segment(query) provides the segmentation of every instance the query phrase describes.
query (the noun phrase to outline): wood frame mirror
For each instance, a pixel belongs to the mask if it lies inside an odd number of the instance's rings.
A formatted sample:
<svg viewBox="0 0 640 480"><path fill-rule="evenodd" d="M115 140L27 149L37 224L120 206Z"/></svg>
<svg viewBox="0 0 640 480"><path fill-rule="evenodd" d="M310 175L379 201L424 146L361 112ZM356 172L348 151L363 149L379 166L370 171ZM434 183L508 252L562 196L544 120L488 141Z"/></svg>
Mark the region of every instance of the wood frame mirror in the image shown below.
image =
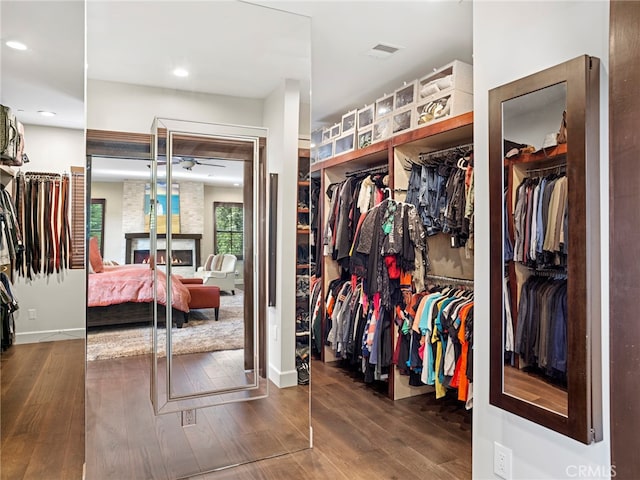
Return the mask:
<svg viewBox="0 0 640 480"><path fill-rule="evenodd" d="M599 198L599 62L597 58L584 55L489 91L489 161L491 244L490 261L490 349L490 404L587 444L602 440L601 383ZM539 191L550 184L554 190L564 183L562 196L558 193L557 223L561 232L561 243L539 249L532 232L544 227L533 225L534 212L544 199ZM562 118L566 118L566 136L557 137ZM535 131L535 141L528 138Z"/></svg>

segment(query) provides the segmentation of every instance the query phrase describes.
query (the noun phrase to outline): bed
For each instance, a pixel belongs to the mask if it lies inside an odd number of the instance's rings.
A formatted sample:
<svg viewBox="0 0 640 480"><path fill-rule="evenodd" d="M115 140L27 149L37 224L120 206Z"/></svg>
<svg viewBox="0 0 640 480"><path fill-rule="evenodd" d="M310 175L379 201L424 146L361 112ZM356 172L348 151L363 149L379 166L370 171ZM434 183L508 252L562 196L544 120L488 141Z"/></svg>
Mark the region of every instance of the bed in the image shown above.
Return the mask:
<svg viewBox="0 0 640 480"><path fill-rule="evenodd" d="M88 278L87 299L87 328L145 322L149 322L151 318L153 302L153 277L154 271L149 264L141 264L114 266L103 265L101 258L96 258L97 241L94 248L90 239L90 265ZM182 327L189 311L190 294L188 289L176 278L172 278L171 285L172 319L178 328ZM158 317L164 324L166 299L166 276L164 271L157 269L157 279Z"/></svg>

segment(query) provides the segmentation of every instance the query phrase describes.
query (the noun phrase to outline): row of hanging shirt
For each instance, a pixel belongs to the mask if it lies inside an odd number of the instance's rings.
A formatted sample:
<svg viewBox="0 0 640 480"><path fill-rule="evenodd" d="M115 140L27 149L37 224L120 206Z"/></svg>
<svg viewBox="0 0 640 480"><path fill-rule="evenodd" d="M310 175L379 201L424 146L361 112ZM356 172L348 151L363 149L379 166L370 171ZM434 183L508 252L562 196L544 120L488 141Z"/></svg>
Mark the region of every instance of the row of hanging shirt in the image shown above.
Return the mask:
<svg viewBox="0 0 640 480"><path fill-rule="evenodd" d="M519 354L522 367L534 368L539 372L566 383L567 361L567 282L565 278L554 278L535 276L530 276L523 285L520 293L514 349L515 353Z"/></svg>
<svg viewBox="0 0 640 480"><path fill-rule="evenodd" d="M470 150L471 146L467 145L437 152L421 153L418 162L410 162L411 166L406 201L416 206L424 226L429 236L442 232L451 235L453 247L467 246L473 249L474 187L473 154Z"/></svg>
<svg viewBox="0 0 640 480"><path fill-rule="evenodd" d="M441 398L445 396L447 389L456 388L458 399L466 403L467 409L471 408L472 400L473 363L472 359L473 343L473 290L452 286L435 286L428 292L414 295L404 308L398 307L396 319L399 329L393 364L397 364L402 374L409 375L409 384L413 386L430 385L435 386L436 398Z"/></svg>
<svg viewBox="0 0 640 480"><path fill-rule="evenodd" d="M543 177L526 177L517 188L515 205L513 213L514 236L513 249L513 260L524 264L532 268L554 268L566 266L568 239L568 183L566 175L554 173Z"/></svg>

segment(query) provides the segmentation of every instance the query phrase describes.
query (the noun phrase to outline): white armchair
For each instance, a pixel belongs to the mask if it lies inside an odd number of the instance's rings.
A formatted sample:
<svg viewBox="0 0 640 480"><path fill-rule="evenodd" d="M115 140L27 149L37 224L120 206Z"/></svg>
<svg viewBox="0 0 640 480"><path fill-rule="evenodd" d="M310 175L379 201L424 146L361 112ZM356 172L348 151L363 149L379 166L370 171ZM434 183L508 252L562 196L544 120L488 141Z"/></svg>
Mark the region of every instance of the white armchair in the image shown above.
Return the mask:
<svg viewBox="0 0 640 480"><path fill-rule="evenodd" d="M235 272L237 257L231 254L219 254L217 255L209 255L204 265L198 268L196 272L196 277L203 279L203 284L217 286L222 290L229 291L235 296Z"/></svg>

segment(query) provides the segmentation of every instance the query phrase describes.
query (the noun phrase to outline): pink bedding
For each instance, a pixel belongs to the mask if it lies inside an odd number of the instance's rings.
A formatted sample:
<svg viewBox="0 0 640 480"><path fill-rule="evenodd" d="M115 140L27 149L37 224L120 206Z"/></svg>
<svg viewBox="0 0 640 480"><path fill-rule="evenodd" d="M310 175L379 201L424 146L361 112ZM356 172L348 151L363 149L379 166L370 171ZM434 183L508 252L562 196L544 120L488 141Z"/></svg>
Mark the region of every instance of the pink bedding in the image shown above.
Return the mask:
<svg viewBox="0 0 640 480"><path fill-rule="evenodd" d="M137 265L105 266L103 272L89 274L88 287L88 307L105 306L129 302L144 303L153 302L153 272L148 265ZM173 278L172 285L172 304L175 309L185 312L189 311L190 292L177 278ZM158 302L166 306L166 274L158 269Z"/></svg>

